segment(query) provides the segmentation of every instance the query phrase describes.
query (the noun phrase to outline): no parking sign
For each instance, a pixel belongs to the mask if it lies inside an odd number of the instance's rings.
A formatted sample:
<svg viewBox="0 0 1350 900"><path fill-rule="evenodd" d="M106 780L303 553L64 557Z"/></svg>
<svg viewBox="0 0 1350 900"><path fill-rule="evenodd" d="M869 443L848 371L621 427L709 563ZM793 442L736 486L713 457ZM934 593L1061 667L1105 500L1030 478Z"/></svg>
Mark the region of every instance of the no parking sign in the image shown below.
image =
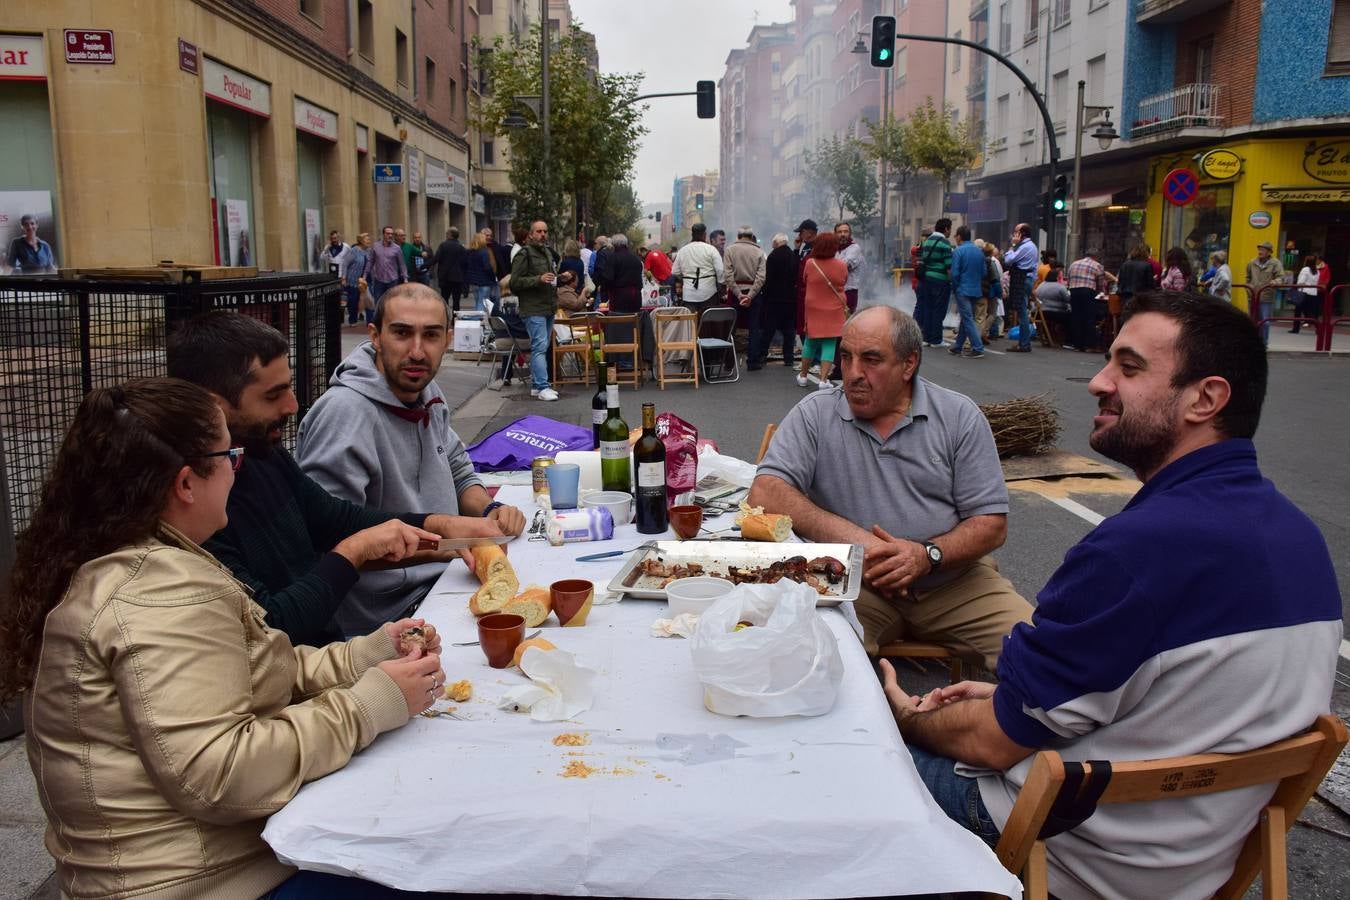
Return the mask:
<svg viewBox="0 0 1350 900"><path fill-rule="evenodd" d="M1164 198L1171 204L1177 206L1187 206L1195 201L1199 189L1198 177L1195 172L1185 168L1170 170L1164 178L1163 187Z"/></svg>

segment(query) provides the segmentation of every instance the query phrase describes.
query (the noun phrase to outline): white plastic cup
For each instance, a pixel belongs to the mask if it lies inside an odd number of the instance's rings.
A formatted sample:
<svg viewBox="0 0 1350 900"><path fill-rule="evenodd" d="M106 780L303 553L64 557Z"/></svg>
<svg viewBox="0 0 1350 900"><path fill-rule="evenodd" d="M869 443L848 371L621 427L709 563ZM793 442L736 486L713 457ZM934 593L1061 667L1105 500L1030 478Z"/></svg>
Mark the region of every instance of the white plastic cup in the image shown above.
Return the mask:
<svg viewBox="0 0 1350 900"><path fill-rule="evenodd" d="M610 491L593 491L582 497L581 502L581 508L606 508L610 511L615 527L628 524L632 518L632 495L626 492Z"/></svg>
<svg viewBox="0 0 1350 900"><path fill-rule="evenodd" d="M709 576L694 576L673 580L666 587L667 601L671 617L684 613L700 615L717 600L731 592L736 587L730 580Z"/></svg>

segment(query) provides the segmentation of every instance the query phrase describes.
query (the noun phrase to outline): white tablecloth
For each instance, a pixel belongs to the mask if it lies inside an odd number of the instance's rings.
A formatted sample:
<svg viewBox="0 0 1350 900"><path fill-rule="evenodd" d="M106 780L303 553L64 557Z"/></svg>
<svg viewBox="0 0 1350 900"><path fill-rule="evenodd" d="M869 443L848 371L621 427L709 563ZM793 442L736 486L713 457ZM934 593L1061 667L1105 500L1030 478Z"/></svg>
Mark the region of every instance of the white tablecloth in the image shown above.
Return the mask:
<svg viewBox="0 0 1350 900"><path fill-rule="evenodd" d="M470 720L416 718L400 730L383 736L338 772L308 785L269 822L263 836L283 860L306 869L348 874L409 890L699 898L802 898L872 896L945 891L990 891L1020 898L1020 886L982 842L943 816L919 781L861 645L843 615L830 609L820 612L837 637L846 669L837 705L827 716L774 719L727 718L705 711L686 640L649 637L650 622L666 615L665 603L637 599L595 608L586 627L561 629L551 617L542 635L600 672L594 706L569 722L545 723L495 708L504 691L527 680L518 670L491 670L478 647L451 648L449 642L477 639L466 601L475 584L461 563L454 563L433 590L419 613L442 630L447 680L470 679L476 694L457 709ZM611 542L570 544L557 548L519 538L507 548L523 584L589 576L603 588L623 559L578 564L576 556L635 546L646 538L625 525ZM528 488L507 486L498 497L532 512ZM585 734L586 746L555 746L555 736ZM586 777L562 777L573 760L596 770Z"/></svg>

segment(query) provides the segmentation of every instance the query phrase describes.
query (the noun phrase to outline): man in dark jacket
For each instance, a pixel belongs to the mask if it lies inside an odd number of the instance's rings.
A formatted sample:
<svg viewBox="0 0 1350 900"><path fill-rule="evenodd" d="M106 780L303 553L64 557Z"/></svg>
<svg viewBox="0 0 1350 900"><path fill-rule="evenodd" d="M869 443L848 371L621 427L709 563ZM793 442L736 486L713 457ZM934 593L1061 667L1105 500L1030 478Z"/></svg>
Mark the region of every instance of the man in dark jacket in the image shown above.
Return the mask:
<svg viewBox="0 0 1350 900"><path fill-rule="evenodd" d="M549 355L553 325L557 307L556 278L551 255L547 246L549 229L543 220L532 223L527 243L517 253L511 265L510 288L519 299L519 313L525 324L531 340L531 358L530 367L532 379L531 395L542 401L555 401L559 398L549 381Z"/></svg>
<svg viewBox="0 0 1350 900"><path fill-rule="evenodd" d="M789 244L787 235L780 233L772 238L773 248L765 261L765 278L760 294L763 302L758 330L752 331L748 367L751 371L762 369L766 361L769 349L775 334L781 334L785 366L793 368L794 362L798 259Z"/></svg>
<svg viewBox="0 0 1350 900"><path fill-rule="evenodd" d="M628 238L623 234L617 234L611 237L607 259L601 261L605 264L606 286L609 292L610 312L631 314L640 311L643 280L643 264L641 258L631 251Z"/></svg>
<svg viewBox="0 0 1350 900"><path fill-rule="evenodd" d="M438 284L442 297L450 303L453 311L458 312L461 298L463 294L466 274L467 254L466 249L459 240L459 229L451 226L446 233L446 239L437 248L433 260L436 270Z"/></svg>

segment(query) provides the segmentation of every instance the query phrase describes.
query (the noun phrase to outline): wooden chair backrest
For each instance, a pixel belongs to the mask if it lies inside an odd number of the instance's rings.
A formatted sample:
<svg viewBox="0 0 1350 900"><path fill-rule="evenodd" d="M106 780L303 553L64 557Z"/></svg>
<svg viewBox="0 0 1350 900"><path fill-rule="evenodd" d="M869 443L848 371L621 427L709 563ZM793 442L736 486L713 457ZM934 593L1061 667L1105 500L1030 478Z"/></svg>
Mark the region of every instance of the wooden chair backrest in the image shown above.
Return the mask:
<svg viewBox="0 0 1350 900"><path fill-rule="evenodd" d="M1275 793L1243 845L1231 877L1214 897L1232 900L1242 897L1258 872L1263 872L1268 896L1287 896L1276 887L1285 883L1284 836L1348 742L1347 729L1337 716L1321 715L1309 731L1254 750L1233 754L1203 754L1157 760L1111 763L1109 782L1095 805L1151 801L1207 794L1278 782ZM1035 756L1030 774L1007 821L996 850L999 859L1012 873L1022 875L1029 900L1046 897L1044 843L1038 837L1064 782L1064 763L1057 752L1043 751ZM1090 782L1086 777L1081 788L1086 791Z"/></svg>
<svg viewBox="0 0 1350 900"><path fill-rule="evenodd" d="M756 464L762 461L766 454L772 438L776 432L778 425L777 423L769 423L765 429L756 459Z"/></svg>
<svg viewBox="0 0 1350 900"><path fill-rule="evenodd" d="M640 338L639 323L639 318L637 314L607 315L597 318L595 325L602 337L602 343L606 346L631 350L636 347ZM621 333L628 333L630 339L623 341L608 341L606 337L616 329Z"/></svg>

